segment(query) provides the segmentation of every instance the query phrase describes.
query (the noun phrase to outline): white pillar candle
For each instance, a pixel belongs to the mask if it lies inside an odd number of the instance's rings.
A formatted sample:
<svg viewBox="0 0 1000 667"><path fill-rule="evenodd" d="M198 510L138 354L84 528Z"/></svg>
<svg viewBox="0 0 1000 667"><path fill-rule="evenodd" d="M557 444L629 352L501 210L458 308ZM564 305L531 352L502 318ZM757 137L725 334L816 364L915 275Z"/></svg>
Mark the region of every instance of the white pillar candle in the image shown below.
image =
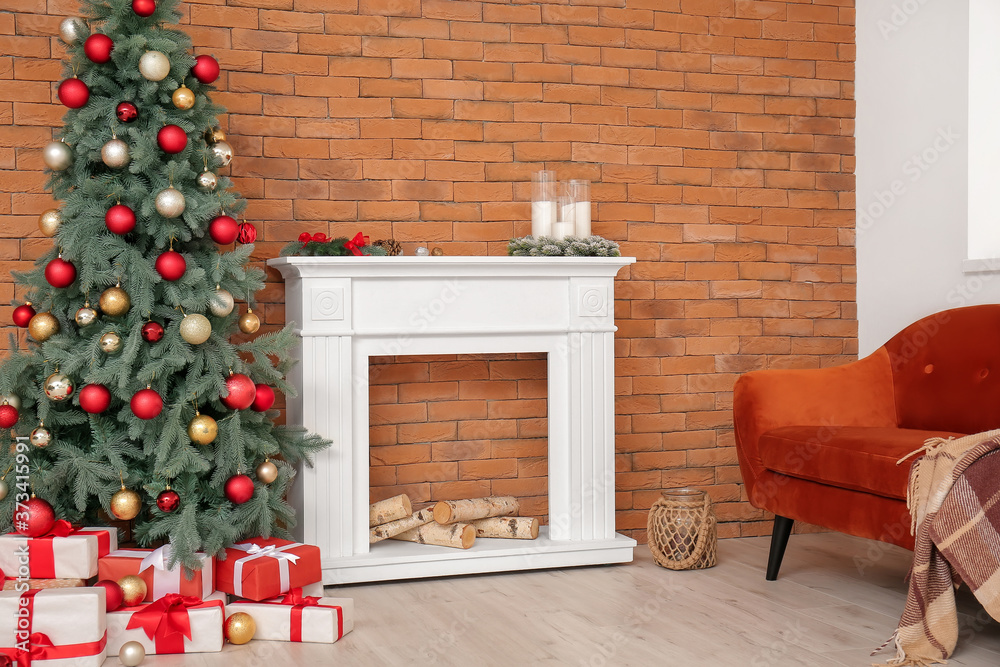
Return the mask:
<svg viewBox="0 0 1000 667"><path fill-rule="evenodd" d="M574 226L572 222L556 222L553 227L552 237L557 240L562 240L574 234Z"/></svg>
<svg viewBox="0 0 1000 667"><path fill-rule="evenodd" d="M586 238L592 235L591 226L591 201L581 201L575 203L575 235L580 238Z"/></svg>
<svg viewBox="0 0 1000 667"><path fill-rule="evenodd" d="M537 239L542 236L551 236L553 232L553 225L555 224L557 216L557 206L555 201L532 201L532 236Z"/></svg>

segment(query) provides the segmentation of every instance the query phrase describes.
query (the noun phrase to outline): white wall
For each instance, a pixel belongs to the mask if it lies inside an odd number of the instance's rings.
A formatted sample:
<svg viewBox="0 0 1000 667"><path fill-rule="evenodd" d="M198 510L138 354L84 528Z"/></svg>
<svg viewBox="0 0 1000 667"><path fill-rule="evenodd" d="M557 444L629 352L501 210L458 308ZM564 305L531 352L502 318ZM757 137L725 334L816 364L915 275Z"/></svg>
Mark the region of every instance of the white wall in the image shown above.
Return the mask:
<svg viewBox="0 0 1000 667"><path fill-rule="evenodd" d="M937 311L957 306L1000 301L1000 274L962 272L962 264L967 256L968 156L969 0L861 0L857 1L857 194L858 308L860 355L868 354L909 323ZM992 74L1000 81L1000 71Z"/></svg>

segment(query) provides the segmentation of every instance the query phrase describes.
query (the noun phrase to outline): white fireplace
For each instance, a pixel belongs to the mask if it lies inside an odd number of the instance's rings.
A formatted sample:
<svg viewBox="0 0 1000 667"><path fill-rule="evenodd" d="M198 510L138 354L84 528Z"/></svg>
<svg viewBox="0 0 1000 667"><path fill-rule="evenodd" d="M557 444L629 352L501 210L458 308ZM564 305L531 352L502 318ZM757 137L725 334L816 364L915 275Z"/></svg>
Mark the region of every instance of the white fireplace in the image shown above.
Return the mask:
<svg viewBox="0 0 1000 667"><path fill-rule="evenodd" d="M267 261L285 277L286 319L297 323L301 337L300 362L290 378L300 395L287 401L288 424L299 424L334 441L332 447L316 455L313 467L302 467L291 496L299 515L298 538L321 547L325 585L540 568L631 562L635 540L614 532L614 275L635 258L427 257L285 257ZM538 540L480 540L469 551L390 540L369 545L369 357L394 355L518 353L547 353L548 457L549 526L542 526Z"/></svg>

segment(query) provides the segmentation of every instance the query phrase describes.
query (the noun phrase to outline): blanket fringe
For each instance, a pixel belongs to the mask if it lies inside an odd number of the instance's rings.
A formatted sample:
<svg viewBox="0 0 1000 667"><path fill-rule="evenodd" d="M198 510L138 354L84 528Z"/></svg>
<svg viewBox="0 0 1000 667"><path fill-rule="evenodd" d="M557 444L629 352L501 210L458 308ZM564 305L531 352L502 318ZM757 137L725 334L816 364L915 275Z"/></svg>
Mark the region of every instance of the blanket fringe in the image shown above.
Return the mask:
<svg viewBox="0 0 1000 667"><path fill-rule="evenodd" d="M922 446L902 457L896 463L897 466L901 464L908 459L918 454L927 455L931 454L938 449L954 439L954 435L947 438L935 437L927 439Z"/></svg>

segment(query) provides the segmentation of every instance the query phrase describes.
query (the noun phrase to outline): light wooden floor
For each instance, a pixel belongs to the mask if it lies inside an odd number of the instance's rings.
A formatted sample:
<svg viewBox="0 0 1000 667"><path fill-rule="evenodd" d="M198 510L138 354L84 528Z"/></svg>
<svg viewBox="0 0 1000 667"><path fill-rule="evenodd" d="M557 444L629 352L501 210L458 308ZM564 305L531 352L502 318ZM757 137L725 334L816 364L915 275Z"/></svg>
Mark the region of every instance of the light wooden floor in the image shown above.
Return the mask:
<svg viewBox="0 0 1000 667"><path fill-rule="evenodd" d="M336 645L253 642L244 646L229 646L220 654L149 657L146 663L152 667L215 667L307 665L371 666L414 665L517 665L743 667L870 665L869 653L892 634L902 610L907 590L902 580L909 566L909 551L837 534L792 535L779 580L765 583L763 576L768 537L720 541L720 565L705 571L675 572L656 567L645 545L638 548L633 564L327 588L328 594L356 599L356 629ZM987 618L972 595L959 593L961 640L950 666L1000 666L1000 625ZM105 667L121 663L109 658Z"/></svg>

